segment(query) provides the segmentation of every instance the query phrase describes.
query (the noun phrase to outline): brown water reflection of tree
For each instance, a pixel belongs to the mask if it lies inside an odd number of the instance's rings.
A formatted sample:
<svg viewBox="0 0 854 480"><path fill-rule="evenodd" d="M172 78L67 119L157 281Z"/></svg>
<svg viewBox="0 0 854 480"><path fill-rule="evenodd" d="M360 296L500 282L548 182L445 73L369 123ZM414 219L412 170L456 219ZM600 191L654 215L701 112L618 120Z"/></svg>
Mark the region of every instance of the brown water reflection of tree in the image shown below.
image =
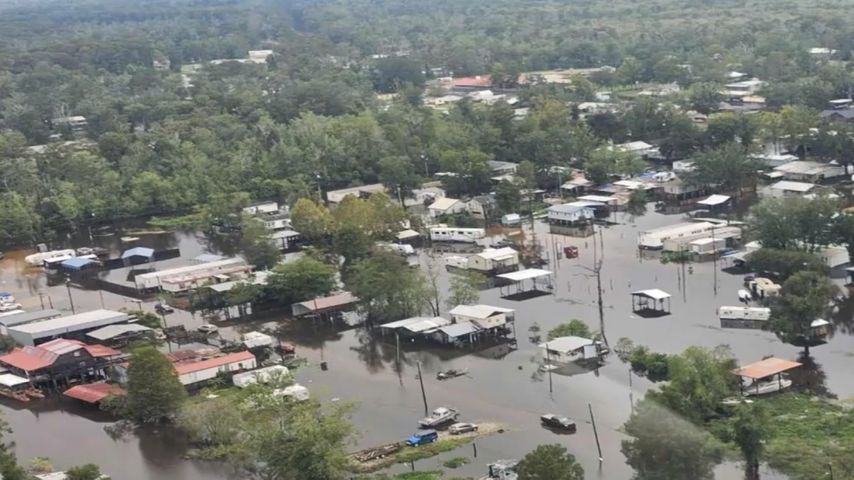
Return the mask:
<svg viewBox="0 0 854 480"><path fill-rule="evenodd" d="M816 363L813 357L806 354L802 351L799 355L797 361L803 365L791 372L790 377L796 390L809 392L815 395L834 398L837 396L829 391L826 385L826 374L820 364Z"/></svg>
<svg viewBox="0 0 854 480"><path fill-rule="evenodd" d="M835 306L831 317L831 321L834 327L830 333L832 335L836 333L842 333L850 335L854 334L854 295L849 295L835 302Z"/></svg>

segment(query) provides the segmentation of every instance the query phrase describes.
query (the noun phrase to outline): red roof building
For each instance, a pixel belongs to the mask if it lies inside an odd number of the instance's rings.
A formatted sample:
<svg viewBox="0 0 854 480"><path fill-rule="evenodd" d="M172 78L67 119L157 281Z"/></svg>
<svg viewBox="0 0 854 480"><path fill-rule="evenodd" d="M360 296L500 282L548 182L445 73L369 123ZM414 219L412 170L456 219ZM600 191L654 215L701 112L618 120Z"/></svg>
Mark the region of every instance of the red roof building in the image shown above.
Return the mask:
<svg viewBox="0 0 854 480"><path fill-rule="evenodd" d="M492 86L491 75L480 75L478 76L457 78L453 80L452 85L453 88L462 89L487 89Z"/></svg>
<svg viewBox="0 0 854 480"><path fill-rule="evenodd" d="M213 379L220 373L228 373L257 368L256 358L250 351L242 351L234 353L206 359L194 361L176 362L174 368L182 384L186 386L201 383Z"/></svg>
<svg viewBox="0 0 854 480"><path fill-rule="evenodd" d="M126 395L126 391L117 385L100 382L98 383L78 385L63 392L63 395L92 404L99 403L108 397L115 396L121 396Z"/></svg>
<svg viewBox="0 0 854 480"><path fill-rule="evenodd" d="M101 345L90 345L76 340L64 339L56 339L37 346L27 346L15 349L11 352L0 357L0 364L14 374L28 378L32 381L46 381L60 376L66 378L76 376L83 372L91 370L99 371L110 365L120 357L121 352Z"/></svg>

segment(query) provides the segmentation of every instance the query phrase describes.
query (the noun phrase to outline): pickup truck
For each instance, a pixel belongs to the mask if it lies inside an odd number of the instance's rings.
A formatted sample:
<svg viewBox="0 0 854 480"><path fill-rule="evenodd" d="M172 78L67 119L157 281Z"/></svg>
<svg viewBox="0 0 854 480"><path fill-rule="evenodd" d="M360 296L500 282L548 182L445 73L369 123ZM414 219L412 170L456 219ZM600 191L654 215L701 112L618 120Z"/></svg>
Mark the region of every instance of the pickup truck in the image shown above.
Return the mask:
<svg viewBox="0 0 854 480"><path fill-rule="evenodd" d="M446 407L439 407L434 410L430 416L419 420L419 424L421 428L433 428L453 422L458 418L459 414L455 409Z"/></svg>

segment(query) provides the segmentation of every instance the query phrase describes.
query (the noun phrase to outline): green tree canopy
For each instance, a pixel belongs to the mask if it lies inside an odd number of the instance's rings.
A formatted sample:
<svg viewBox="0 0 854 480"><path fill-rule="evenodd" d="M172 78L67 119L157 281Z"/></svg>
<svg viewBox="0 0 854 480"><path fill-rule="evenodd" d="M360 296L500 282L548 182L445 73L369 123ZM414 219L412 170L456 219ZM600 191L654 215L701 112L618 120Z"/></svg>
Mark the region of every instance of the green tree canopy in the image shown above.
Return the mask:
<svg viewBox="0 0 854 480"><path fill-rule="evenodd" d="M141 423L155 423L171 419L178 410L186 397L186 391L180 382L172 363L152 346L143 346L133 350L130 357L128 371L127 395L124 399L125 414L134 420Z"/></svg>
<svg viewBox="0 0 854 480"><path fill-rule="evenodd" d="M837 213L837 204L835 200L821 197L813 199L798 197L788 197L781 199L770 198L762 201L753 208L749 224L754 235L764 248L801 250L812 252L833 242L833 220Z"/></svg>
<svg viewBox="0 0 854 480"><path fill-rule="evenodd" d="M771 319L770 328L783 342L803 345L807 353L812 339L810 324L817 319L825 318L829 312L829 304L838 290L825 275L812 271L802 271L794 274L783 283L779 296L773 298L771 305Z"/></svg>
<svg viewBox="0 0 854 480"><path fill-rule="evenodd" d="M821 258L814 254L798 250L784 250L769 248L761 248L748 254L746 259L752 271L759 272L774 272L784 279L788 278L794 274L801 271L813 271L821 273L829 273L827 265L823 262Z"/></svg>
<svg viewBox="0 0 854 480"><path fill-rule="evenodd" d="M450 282L449 296L445 303L449 308L453 308L459 305L472 305L477 303L480 298L480 288L484 283L486 279L482 273L471 271L466 271L452 276Z"/></svg>
<svg viewBox="0 0 854 480"><path fill-rule="evenodd" d="M584 480L584 470L576 461L574 456L568 453L564 446L557 444L539 445L535 450L525 455L517 466L517 472L520 480Z"/></svg>
<svg viewBox="0 0 854 480"><path fill-rule="evenodd" d="M577 319L573 319L568 322L560 325L552 329L548 332L548 339L552 340L559 337L570 336L576 336L584 338L591 338L592 333L587 325L582 321Z"/></svg>
<svg viewBox="0 0 854 480"><path fill-rule="evenodd" d="M247 217L241 223L241 234L239 245L241 254L251 265L260 270L265 270L271 268L276 265L281 258L281 254L269 231L261 220L254 218Z"/></svg>
<svg viewBox="0 0 854 480"><path fill-rule="evenodd" d="M403 259L395 253L383 250L377 250L367 257L356 262L345 277L345 282L351 292L359 298L362 306L371 320L396 320L417 315L429 306L431 295L425 277L420 270L409 267Z"/></svg>
<svg viewBox="0 0 854 480"><path fill-rule="evenodd" d="M290 305L297 302L308 300L330 293L336 286L336 268L310 256L303 256L296 260L276 266L268 278L266 289L271 297L283 305Z"/></svg>

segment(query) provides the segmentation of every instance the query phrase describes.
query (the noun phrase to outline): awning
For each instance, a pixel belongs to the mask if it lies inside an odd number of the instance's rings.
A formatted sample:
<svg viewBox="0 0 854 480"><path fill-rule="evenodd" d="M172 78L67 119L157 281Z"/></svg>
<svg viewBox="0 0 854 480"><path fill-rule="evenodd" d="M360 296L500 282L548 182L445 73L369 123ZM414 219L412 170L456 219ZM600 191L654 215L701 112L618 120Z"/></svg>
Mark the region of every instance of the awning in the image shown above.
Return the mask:
<svg viewBox="0 0 854 480"><path fill-rule="evenodd" d="M409 229L397 233L396 238L399 240L403 240L420 237L420 235L417 231Z"/></svg>
<svg viewBox="0 0 854 480"><path fill-rule="evenodd" d="M0 386L11 388L20 385L28 383L30 381L26 378L11 374L8 373L0 375Z"/></svg>
<svg viewBox="0 0 854 480"><path fill-rule="evenodd" d="M66 260L61 263L62 267L73 270L81 270L87 266L93 264L97 263L97 260L89 258L78 257L74 257Z"/></svg>
<svg viewBox="0 0 854 480"><path fill-rule="evenodd" d="M150 248L144 247L137 247L124 251L121 256L122 259L125 259L133 257L141 257L151 259L154 254L154 250Z"/></svg>
<svg viewBox="0 0 854 480"><path fill-rule="evenodd" d="M725 203L730 200L731 196L719 195L712 195L707 198L703 200L697 202L698 205L711 206L716 206L721 205Z"/></svg>
<svg viewBox="0 0 854 480"><path fill-rule="evenodd" d="M632 292L631 295L643 297L651 299L658 301L666 299L672 296L668 293L659 289L649 289L647 290L643 290Z"/></svg>
<svg viewBox="0 0 854 480"><path fill-rule="evenodd" d="M512 281L513 282L519 282L524 280L533 279L541 277L553 275L551 271L540 269L527 269L523 270L499 275L497 277Z"/></svg>
<svg viewBox="0 0 854 480"><path fill-rule="evenodd" d="M744 378L755 379L760 379L772 376L798 367L803 364L800 363L773 357L768 358L734 370L733 373Z"/></svg>
<svg viewBox="0 0 854 480"><path fill-rule="evenodd" d="M449 325L439 328L440 331L451 338L461 337L475 333L478 331L478 327L471 322L461 322Z"/></svg>

